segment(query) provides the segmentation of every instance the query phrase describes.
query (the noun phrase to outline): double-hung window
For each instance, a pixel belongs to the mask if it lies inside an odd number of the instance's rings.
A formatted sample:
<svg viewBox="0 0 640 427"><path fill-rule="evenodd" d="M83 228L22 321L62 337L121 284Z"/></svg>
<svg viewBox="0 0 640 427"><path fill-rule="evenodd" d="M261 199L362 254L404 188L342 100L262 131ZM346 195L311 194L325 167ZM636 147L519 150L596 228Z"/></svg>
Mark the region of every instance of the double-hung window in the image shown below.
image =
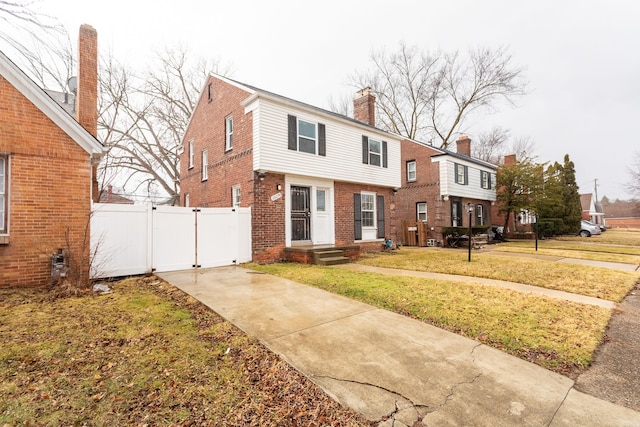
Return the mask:
<svg viewBox="0 0 640 427"><path fill-rule="evenodd" d="M486 189L491 189L491 175L490 173L485 171L481 171L481 188Z"/></svg>
<svg viewBox="0 0 640 427"><path fill-rule="evenodd" d="M427 203L425 202L418 202L416 205L417 220L426 222L427 220Z"/></svg>
<svg viewBox="0 0 640 427"><path fill-rule="evenodd" d="M411 160L406 163L407 177L407 182L411 182L416 181L416 162L415 160Z"/></svg>
<svg viewBox="0 0 640 427"><path fill-rule="evenodd" d="M387 153L387 142L371 139L364 135L362 137L362 163L385 168L387 168L387 162L388 164Z"/></svg>
<svg viewBox="0 0 640 427"><path fill-rule="evenodd" d="M312 154L316 154L317 132L316 124L302 120L298 120L298 151L304 152Z"/></svg>
<svg viewBox="0 0 640 427"><path fill-rule="evenodd" d="M225 118L225 151L231 150L233 147L233 119L231 115L230 115Z"/></svg>
<svg viewBox="0 0 640 427"><path fill-rule="evenodd" d="M375 227L375 194L369 193L362 193L361 198L362 227Z"/></svg>
<svg viewBox="0 0 640 427"><path fill-rule="evenodd" d="M456 163L454 163L454 167L455 183L463 185L467 185L468 183L468 167L464 165Z"/></svg>
<svg viewBox="0 0 640 427"><path fill-rule="evenodd" d="M240 185L236 185L232 186L232 206L235 207L240 207L241 199L241 190Z"/></svg>
<svg viewBox="0 0 640 427"><path fill-rule="evenodd" d="M208 150L206 149L202 151L202 181L204 181L208 179Z"/></svg>
<svg viewBox="0 0 640 427"><path fill-rule="evenodd" d="M0 155L0 234L7 234L8 212L8 157Z"/></svg>
<svg viewBox="0 0 640 427"><path fill-rule="evenodd" d="M326 128L324 124L320 123L316 123L300 119L292 115L288 115L288 149L312 154L316 154L320 156L326 156Z"/></svg>

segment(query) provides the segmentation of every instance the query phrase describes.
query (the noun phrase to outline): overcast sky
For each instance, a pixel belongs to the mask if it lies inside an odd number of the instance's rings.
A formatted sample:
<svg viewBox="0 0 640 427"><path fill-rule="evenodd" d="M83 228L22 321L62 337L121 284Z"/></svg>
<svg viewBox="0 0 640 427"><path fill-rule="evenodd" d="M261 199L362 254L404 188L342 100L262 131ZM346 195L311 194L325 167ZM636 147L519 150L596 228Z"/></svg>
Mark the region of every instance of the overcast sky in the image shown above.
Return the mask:
<svg viewBox="0 0 640 427"><path fill-rule="evenodd" d="M629 0L592 1L576 0L521 2L504 0L463 1L401 0L328 0L317 2L288 0L128 1L44 0L39 8L62 21L74 42L80 24L87 23L97 29L101 53L111 52L118 60L131 62L137 69L166 45L184 44L197 57L217 58L233 66L233 79L327 109L330 96L336 98L354 91L345 84L350 74L367 66L372 49L396 49L400 41L429 50L464 50L471 46L507 47L513 55L514 65L525 67L530 93L521 99L515 109L507 106L498 114L488 115L467 124L465 130L470 137L495 125L510 129L514 137L529 137L536 143L537 161L561 161L567 152L575 165L581 193L592 193L597 178L599 197L629 199L623 185L630 179L627 169L632 163L632 154L640 149L635 125L640 119L640 2Z"/></svg>

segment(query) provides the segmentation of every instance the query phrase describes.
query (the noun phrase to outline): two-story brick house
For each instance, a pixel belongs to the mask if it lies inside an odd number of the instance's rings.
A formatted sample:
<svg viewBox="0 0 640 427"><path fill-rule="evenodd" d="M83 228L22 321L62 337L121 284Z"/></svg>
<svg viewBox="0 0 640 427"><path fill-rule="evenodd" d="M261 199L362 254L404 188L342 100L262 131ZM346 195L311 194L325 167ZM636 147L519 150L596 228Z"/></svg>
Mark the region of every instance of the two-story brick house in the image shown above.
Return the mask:
<svg viewBox="0 0 640 427"><path fill-rule="evenodd" d="M496 199L496 165L471 157L471 140L466 136L461 136L457 142L457 153L407 139L402 141L402 185L396 196L397 221L403 226L403 239L407 240L407 232L411 232L415 229L416 222L426 223L430 240L442 241L442 227L461 226L468 227L470 208L472 226L491 226L491 208Z"/></svg>
<svg viewBox="0 0 640 427"><path fill-rule="evenodd" d="M72 250L77 274L87 278L89 273L87 237L92 198L97 196L97 182L95 178L95 168L104 150L103 145L96 139L97 129L97 33L92 27L84 25L80 28L77 119L71 116L4 54L0 51L0 92L2 99L0 106L0 287L13 286L37 286L49 283L51 275L51 254L61 248L67 251Z"/></svg>
<svg viewBox="0 0 640 427"><path fill-rule="evenodd" d="M254 261L272 261L287 258L294 258L292 248L326 246L349 247L353 257L360 250L379 250L384 238L395 239L394 193L400 186L400 137L374 128L372 96L365 90L355 102L356 120L216 75L211 75L207 80L184 137L184 150L180 160L182 205L198 207L252 207L252 252Z"/></svg>

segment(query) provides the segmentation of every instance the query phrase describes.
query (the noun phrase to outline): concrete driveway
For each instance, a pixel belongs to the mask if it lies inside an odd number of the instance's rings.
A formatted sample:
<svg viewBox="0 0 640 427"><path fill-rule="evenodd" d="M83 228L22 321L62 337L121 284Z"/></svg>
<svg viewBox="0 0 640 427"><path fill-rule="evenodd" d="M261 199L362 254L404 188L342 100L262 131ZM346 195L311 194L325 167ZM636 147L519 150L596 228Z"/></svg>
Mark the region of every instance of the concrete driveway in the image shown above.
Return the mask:
<svg viewBox="0 0 640 427"><path fill-rule="evenodd" d="M572 380L474 341L415 320L298 283L237 267L160 273L159 277L190 294L250 335L255 337L321 387L336 400L384 426L412 426L419 421L426 425L508 426L519 425L550 426L640 426L640 413L576 391Z"/></svg>

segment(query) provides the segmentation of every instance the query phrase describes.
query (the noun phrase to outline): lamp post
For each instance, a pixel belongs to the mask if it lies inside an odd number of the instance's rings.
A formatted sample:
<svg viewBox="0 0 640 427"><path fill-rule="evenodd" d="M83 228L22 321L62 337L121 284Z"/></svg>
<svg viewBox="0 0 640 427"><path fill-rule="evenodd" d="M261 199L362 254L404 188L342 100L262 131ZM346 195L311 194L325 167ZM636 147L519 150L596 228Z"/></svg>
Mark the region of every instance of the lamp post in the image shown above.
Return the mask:
<svg viewBox="0 0 640 427"><path fill-rule="evenodd" d="M471 257L472 235L472 216L474 209L474 205L470 203L467 204L469 216L468 231L468 262L471 262Z"/></svg>
<svg viewBox="0 0 640 427"><path fill-rule="evenodd" d="M539 220L537 212L536 214L535 212L533 217L535 222L535 249L536 253L538 250L538 229L539 231L538 224L538 220Z"/></svg>

